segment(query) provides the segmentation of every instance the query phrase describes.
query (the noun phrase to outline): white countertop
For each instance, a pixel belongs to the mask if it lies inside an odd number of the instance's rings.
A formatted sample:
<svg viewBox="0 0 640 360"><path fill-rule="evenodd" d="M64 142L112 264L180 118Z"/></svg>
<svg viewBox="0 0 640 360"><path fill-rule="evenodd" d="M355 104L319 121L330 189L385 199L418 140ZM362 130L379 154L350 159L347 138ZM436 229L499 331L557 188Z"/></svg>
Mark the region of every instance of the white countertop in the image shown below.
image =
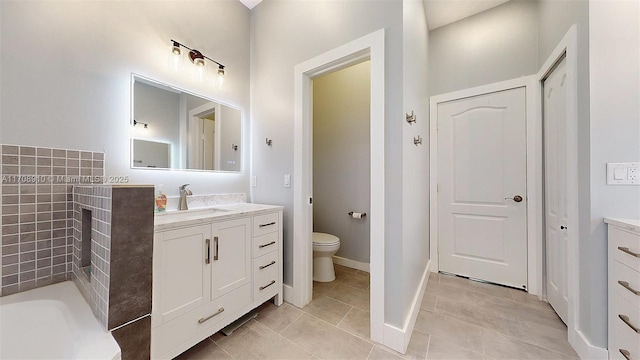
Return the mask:
<svg viewBox="0 0 640 360"><path fill-rule="evenodd" d="M282 209L282 206L247 203L235 203L237 204L218 205L211 207L190 209L188 210L173 210L155 214L154 227L154 231L161 231L171 229L175 227L190 226L209 222L213 219L218 220L222 220L248 214L255 215Z"/></svg>
<svg viewBox="0 0 640 360"><path fill-rule="evenodd" d="M608 224L616 226L624 229L629 230L636 232L640 232L640 219L630 219L610 218L604 218L604 222Z"/></svg>

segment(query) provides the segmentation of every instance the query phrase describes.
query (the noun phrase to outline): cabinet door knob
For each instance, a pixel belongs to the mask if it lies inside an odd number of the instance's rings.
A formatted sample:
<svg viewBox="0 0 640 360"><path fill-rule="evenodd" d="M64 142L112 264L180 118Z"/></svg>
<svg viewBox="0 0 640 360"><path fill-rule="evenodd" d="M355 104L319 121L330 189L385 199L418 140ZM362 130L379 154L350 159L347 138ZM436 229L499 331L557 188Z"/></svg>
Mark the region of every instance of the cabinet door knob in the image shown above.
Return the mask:
<svg viewBox="0 0 640 360"><path fill-rule="evenodd" d="M205 264L210 264L210 249L211 251L210 244L211 240L210 239L206 239L205 241L206 245L206 251Z"/></svg>
<svg viewBox="0 0 640 360"><path fill-rule="evenodd" d="M214 238L214 261L215 261L219 260L219 241L217 236L215 237Z"/></svg>

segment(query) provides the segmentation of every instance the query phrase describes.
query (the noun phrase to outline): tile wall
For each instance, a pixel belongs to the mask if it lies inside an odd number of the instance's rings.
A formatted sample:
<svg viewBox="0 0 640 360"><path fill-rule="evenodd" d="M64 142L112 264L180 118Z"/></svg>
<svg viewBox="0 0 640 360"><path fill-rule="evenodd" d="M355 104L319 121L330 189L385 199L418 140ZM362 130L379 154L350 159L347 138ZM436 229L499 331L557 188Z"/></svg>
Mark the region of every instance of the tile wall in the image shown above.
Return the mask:
<svg viewBox="0 0 640 360"><path fill-rule="evenodd" d="M0 209L1 240L0 255L0 296L7 295L66 280L72 270L73 238L73 220L72 185L84 183L101 183L104 175L104 154L97 152L10 145L0 145L0 175L2 179Z"/></svg>
<svg viewBox="0 0 640 360"><path fill-rule="evenodd" d="M72 268L72 278L91 307L93 312L105 328L107 328L109 299L111 248L111 200L112 190L111 186L91 186L75 185L73 191L73 245ZM83 234L82 212L83 208L91 211L91 237L90 241L91 247L90 255L91 259L91 276L82 271L81 261L83 250L82 232Z"/></svg>

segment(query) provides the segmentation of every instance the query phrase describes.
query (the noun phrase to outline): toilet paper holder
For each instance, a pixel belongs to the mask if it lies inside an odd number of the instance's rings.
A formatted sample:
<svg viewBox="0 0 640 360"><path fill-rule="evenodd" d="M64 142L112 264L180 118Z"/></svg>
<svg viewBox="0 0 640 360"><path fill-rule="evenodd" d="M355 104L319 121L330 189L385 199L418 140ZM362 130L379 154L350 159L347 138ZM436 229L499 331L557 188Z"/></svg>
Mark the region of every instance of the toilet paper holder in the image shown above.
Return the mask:
<svg viewBox="0 0 640 360"><path fill-rule="evenodd" d="M361 219L365 218L366 217L366 213L360 213L351 211L351 212L348 213L349 216L354 218Z"/></svg>

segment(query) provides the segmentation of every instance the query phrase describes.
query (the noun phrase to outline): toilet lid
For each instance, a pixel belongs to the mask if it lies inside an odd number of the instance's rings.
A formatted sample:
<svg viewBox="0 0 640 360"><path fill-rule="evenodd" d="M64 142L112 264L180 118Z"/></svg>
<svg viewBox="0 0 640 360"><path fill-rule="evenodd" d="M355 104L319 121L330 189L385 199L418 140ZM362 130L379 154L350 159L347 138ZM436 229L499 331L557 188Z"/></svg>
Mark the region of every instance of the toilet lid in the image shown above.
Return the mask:
<svg viewBox="0 0 640 360"><path fill-rule="evenodd" d="M324 233L314 232L313 235L313 241L314 245L319 246L335 245L335 244L340 242L339 238L333 235Z"/></svg>

